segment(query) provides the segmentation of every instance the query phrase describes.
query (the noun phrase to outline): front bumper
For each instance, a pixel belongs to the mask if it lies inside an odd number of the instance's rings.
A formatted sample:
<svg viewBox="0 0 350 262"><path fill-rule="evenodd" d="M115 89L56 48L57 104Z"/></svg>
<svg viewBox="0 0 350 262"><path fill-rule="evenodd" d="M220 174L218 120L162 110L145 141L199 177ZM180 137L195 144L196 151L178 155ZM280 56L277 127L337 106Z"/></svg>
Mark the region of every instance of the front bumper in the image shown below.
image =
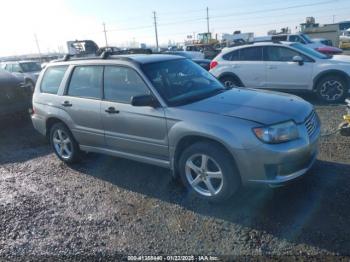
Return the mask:
<svg viewBox="0 0 350 262"><path fill-rule="evenodd" d="M281 186L302 176L311 168L317 158L318 152L318 143L320 132L320 128L318 128L311 138L309 137L305 128L303 127L299 127L299 132L302 136L297 140L286 143L271 145L273 144L262 144L256 148L237 151L235 157L241 177L243 183L252 183L268 184L274 186Z"/></svg>

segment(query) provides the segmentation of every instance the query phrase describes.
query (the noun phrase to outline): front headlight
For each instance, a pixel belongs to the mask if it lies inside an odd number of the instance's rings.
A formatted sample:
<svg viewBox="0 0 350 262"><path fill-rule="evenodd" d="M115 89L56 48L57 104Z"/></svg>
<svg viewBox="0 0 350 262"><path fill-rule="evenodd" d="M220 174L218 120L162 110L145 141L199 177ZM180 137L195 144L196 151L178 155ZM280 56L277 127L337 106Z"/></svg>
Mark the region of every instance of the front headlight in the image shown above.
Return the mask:
<svg viewBox="0 0 350 262"><path fill-rule="evenodd" d="M298 138L299 136L297 125L292 121L289 121L284 123L263 127L253 128L253 131L257 137L261 140L266 143L273 143L271 144L281 143L293 140Z"/></svg>

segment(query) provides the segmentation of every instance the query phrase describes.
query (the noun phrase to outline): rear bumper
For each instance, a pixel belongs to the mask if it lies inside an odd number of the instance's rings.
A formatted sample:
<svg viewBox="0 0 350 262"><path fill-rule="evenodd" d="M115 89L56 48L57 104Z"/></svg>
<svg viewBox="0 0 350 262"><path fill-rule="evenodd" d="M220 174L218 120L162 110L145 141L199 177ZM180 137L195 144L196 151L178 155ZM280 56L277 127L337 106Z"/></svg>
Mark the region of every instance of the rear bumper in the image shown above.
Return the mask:
<svg viewBox="0 0 350 262"><path fill-rule="evenodd" d="M38 132L45 136L46 136L46 131L45 120L40 117L40 116L36 114L32 114L34 115L31 115L31 119L34 127Z"/></svg>

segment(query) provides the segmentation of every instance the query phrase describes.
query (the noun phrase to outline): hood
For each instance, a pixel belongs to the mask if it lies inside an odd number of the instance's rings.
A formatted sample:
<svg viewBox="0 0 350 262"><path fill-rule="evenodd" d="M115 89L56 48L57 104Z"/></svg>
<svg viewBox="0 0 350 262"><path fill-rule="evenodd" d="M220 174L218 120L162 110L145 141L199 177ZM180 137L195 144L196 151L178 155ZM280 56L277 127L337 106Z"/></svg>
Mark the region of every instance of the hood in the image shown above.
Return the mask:
<svg viewBox="0 0 350 262"><path fill-rule="evenodd" d="M217 114L249 120L265 125L269 125L287 121L293 120L297 123L302 123L311 112L313 108L311 104L296 96L269 91L259 91L251 89L232 89L216 96L187 105L182 106L183 109Z"/></svg>
<svg viewBox="0 0 350 262"><path fill-rule="evenodd" d="M318 42L315 42L307 44L308 47L315 49L320 52L323 53L342 53L343 51L343 50L336 47L324 45L324 44Z"/></svg>
<svg viewBox="0 0 350 262"><path fill-rule="evenodd" d="M329 60L332 61L337 62L341 62L350 63L350 56L346 55L335 55Z"/></svg>

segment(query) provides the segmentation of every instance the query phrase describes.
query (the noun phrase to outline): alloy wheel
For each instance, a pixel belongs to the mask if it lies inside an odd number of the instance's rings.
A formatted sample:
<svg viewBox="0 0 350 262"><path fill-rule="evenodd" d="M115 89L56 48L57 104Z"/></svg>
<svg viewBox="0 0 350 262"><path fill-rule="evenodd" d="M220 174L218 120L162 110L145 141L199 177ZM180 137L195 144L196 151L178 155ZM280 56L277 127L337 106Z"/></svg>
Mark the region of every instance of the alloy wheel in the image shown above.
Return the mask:
<svg viewBox="0 0 350 262"><path fill-rule="evenodd" d="M322 84L320 91L320 94L325 100L330 101L335 101L339 99L343 96L344 92L343 84L339 81L335 80L328 80Z"/></svg>
<svg viewBox="0 0 350 262"><path fill-rule="evenodd" d="M71 158L73 153L73 146L72 142L70 138L66 133L66 132L60 129L56 129L53 135L53 144L56 151L59 156L66 160Z"/></svg>
<svg viewBox="0 0 350 262"><path fill-rule="evenodd" d="M198 193L204 196L209 197L219 194L223 186L223 175L222 171L220 167L215 160L207 155L203 154L195 154L186 161L185 170L187 180L193 189Z"/></svg>

